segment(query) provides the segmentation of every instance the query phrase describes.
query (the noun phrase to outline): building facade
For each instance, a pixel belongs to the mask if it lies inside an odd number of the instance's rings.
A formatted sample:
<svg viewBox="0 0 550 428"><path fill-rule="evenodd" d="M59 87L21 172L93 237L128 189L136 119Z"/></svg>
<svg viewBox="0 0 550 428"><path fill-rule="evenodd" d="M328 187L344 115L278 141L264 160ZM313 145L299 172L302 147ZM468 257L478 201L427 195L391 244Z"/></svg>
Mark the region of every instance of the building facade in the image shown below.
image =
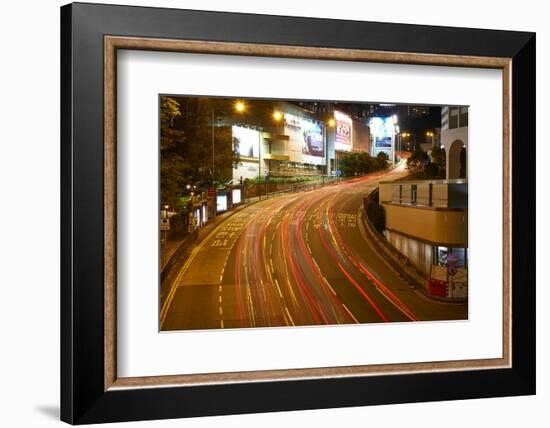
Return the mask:
<svg viewBox="0 0 550 428"><path fill-rule="evenodd" d="M432 293L441 297L463 298L468 296L468 237L467 182L463 180L423 180L421 181L381 183L379 195L380 204L384 207L386 219L386 238L390 244L406 257L427 279L427 290L437 290Z"/></svg>
<svg viewBox="0 0 550 428"><path fill-rule="evenodd" d="M441 147L445 150L446 160L446 179L452 179L467 178L467 159L468 137L468 107L461 106L455 107L442 107L441 135Z"/></svg>
<svg viewBox="0 0 550 428"><path fill-rule="evenodd" d="M261 123L254 121L231 124L234 150L239 153L240 161L232 173L233 180L257 179L261 180L267 177L279 177L333 175L337 174L338 166L338 155L345 152L370 151L369 127L346 114L336 110L329 113L315 114L301 106L290 103L275 103L268 123Z"/></svg>

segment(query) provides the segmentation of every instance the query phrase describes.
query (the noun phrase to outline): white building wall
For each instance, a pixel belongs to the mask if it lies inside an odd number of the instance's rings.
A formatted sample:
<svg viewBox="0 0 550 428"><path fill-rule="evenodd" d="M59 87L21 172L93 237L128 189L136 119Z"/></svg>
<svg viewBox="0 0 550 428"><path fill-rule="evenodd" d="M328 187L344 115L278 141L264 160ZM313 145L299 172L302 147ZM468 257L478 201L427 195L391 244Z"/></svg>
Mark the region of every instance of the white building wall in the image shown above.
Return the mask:
<svg viewBox="0 0 550 428"><path fill-rule="evenodd" d="M468 153L468 126L451 129L442 129L441 134L441 146L445 149L446 157L446 179L460 178L459 174L460 168L460 151L463 145ZM453 146L456 141L458 145Z"/></svg>

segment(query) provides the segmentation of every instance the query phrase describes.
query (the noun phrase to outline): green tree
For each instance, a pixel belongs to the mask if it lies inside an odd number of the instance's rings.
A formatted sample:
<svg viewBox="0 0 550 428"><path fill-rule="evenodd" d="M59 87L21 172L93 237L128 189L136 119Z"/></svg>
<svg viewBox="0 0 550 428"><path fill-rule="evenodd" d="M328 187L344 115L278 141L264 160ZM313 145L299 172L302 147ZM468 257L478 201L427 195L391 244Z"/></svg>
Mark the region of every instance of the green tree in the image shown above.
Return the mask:
<svg viewBox="0 0 550 428"><path fill-rule="evenodd" d="M178 146L185 142L185 136L184 132L173 127L174 120L180 116L179 104L174 100L168 97L161 97L160 110L160 153L161 163L160 167L161 195L161 205L167 204L178 209L178 195L181 191L182 179L187 166L185 160L178 152Z"/></svg>
<svg viewBox="0 0 550 428"><path fill-rule="evenodd" d="M187 185L196 185L201 188L229 180L232 175L231 169L237 165L239 161L238 149L233 146L231 126L222 126L225 118L231 114L231 105L229 100L209 98L191 97L172 97L162 96L160 105L161 151L161 202L179 208L178 203L181 195L187 193ZM214 132L214 151L212 147L212 132ZM214 124L211 120L214 115Z"/></svg>
<svg viewBox="0 0 550 428"><path fill-rule="evenodd" d="M379 152L376 157L376 160L378 168L376 169L383 169L387 167L387 163L389 159L388 155L384 152Z"/></svg>
<svg viewBox="0 0 550 428"><path fill-rule="evenodd" d="M198 98L190 98L190 112L183 120L178 120L176 126L183 130L187 136L186 146L182 148L183 154L190 164L190 178L191 182L218 183L229 180L232 176L231 169L239 163L239 154L237 148L233 146L231 126L222 126L225 119L232 114L232 106L230 100L210 98ZM212 133L214 133L214 150L212 146Z"/></svg>
<svg viewBox="0 0 550 428"><path fill-rule="evenodd" d="M365 174L381 170L387 168L388 156L384 153L380 153L374 158L366 152L357 152L355 153L347 153L339 155L339 168L342 172L342 175L346 177Z"/></svg>
<svg viewBox="0 0 550 428"><path fill-rule="evenodd" d="M440 171L445 171L446 165L446 155L444 149L436 146L432 148L431 155L432 164L433 162L438 167Z"/></svg>
<svg viewBox="0 0 550 428"><path fill-rule="evenodd" d="M407 161L407 165L411 168L421 171L423 170L424 166L430 163L430 158L427 153L422 150L421 148L417 148L410 156Z"/></svg>
<svg viewBox="0 0 550 428"><path fill-rule="evenodd" d="M371 223L378 232L378 233L383 234L385 227L385 211L383 206L372 200L369 200L367 204L367 215Z"/></svg>

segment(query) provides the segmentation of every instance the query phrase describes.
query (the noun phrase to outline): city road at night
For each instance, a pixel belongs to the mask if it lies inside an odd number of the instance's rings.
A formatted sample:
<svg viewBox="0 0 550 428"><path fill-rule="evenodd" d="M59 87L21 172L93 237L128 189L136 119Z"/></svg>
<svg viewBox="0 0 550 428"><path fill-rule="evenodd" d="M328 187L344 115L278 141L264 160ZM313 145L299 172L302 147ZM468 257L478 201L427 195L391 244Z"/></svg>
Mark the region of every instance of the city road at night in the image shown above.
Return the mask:
<svg viewBox="0 0 550 428"><path fill-rule="evenodd" d="M429 299L402 278L377 251L366 230L362 218L363 199L383 180L395 180L407 174L401 165L389 172L345 180L335 184L304 192L283 194L249 204L220 223L195 247L180 270L174 275L175 279L161 311L161 330L173 330L295 326L467 319L467 303L449 303Z"/></svg>

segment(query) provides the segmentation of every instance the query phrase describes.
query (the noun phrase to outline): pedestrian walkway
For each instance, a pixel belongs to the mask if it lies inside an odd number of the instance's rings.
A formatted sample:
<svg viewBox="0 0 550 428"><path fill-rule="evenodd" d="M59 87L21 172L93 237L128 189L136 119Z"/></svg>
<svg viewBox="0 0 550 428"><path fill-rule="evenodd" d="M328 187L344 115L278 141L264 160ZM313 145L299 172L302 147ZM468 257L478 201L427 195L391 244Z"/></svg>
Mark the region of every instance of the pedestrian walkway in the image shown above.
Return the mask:
<svg viewBox="0 0 550 428"><path fill-rule="evenodd" d="M252 207L244 211L238 210L229 218L217 223L213 230L201 239L197 245L193 249L181 276L178 281L180 286L215 285L221 285L226 264L232 249L249 222L251 217L255 216L259 209Z"/></svg>
<svg viewBox="0 0 550 428"><path fill-rule="evenodd" d="M243 209L260 200L257 196L256 198L251 198L245 203L238 206L233 209L216 215L216 217L208 222L204 227L198 229L197 243L199 243L220 224L236 213ZM170 260L182 243L188 236L188 233L180 239L172 240L168 240L166 246L166 261L165 266L168 265Z"/></svg>

